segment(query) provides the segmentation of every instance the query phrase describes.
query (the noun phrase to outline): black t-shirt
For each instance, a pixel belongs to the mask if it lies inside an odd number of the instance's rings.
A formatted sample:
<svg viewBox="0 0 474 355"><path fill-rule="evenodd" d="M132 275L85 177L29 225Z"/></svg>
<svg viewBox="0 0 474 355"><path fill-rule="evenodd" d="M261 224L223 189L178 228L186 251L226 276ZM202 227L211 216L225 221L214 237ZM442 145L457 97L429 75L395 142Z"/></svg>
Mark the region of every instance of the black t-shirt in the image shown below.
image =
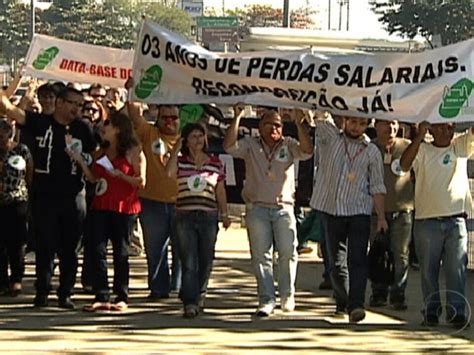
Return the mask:
<svg viewBox="0 0 474 355"><path fill-rule="evenodd" d="M81 168L70 158L66 152L66 134L70 134L76 146L83 147L81 149L83 154L90 154L95 150L96 144L90 127L80 120L76 119L68 125L62 125L55 120L52 115L48 115L26 112L26 119L25 124L21 127L31 135L34 139L34 149L32 149L34 168L33 191L40 196L63 197L71 197L76 195L84 188L84 181Z"/></svg>

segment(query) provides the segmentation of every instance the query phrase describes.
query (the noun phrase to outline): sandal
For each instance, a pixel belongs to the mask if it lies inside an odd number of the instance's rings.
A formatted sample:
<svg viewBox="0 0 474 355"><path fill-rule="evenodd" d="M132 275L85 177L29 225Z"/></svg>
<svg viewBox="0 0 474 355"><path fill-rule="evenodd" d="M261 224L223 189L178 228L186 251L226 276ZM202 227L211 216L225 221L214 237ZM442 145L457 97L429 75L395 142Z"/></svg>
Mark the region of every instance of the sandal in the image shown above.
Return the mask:
<svg viewBox="0 0 474 355"><path fill-rule="evenodd" d="M120 301L116 303L111 305L110 308L110 310L115 311L126 311L128 308L128 304L124 301Z"/></svg>
<svg viewBox="0 0 474 355"><path fill-rule="evenodd" d="M83 311L86 312L105 311L109 311L111 308L111 304L108 302L95 302L89 305L85 305L83 308Z"/></svg>

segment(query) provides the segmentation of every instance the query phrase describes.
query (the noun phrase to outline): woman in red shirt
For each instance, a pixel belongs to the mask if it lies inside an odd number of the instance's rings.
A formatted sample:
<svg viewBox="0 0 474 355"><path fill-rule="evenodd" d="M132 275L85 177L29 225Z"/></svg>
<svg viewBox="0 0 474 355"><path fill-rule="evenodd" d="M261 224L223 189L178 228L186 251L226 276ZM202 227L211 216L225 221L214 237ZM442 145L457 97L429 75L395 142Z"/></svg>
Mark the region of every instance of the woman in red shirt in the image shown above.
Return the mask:
<svg viewBox="0 0 474 355"><path fill-rule="evenodd" d="M146 160L134 132L132 124L128 117L119 113L115 113L105 122L101 133L103 138L102 153L90 169L81 155L74 152L72 147L70 154L76 160L83 170L88 180L96 183L95 195L92 203L90 215L92 227L91 245L93 257L92 269L95 273L93 281L93 287L95 294L95 299L93 303L84 307L84 311L109 310L125 311L128 307L129 265L128 258L128 249L130 230L135 216L142 210L138 197L138 189L145 187ZM110 238L113 246L114 277L113 284L113 291L116 295L114 303L110 303L110 290L108 285L106 251L108 238Z"/></svg>

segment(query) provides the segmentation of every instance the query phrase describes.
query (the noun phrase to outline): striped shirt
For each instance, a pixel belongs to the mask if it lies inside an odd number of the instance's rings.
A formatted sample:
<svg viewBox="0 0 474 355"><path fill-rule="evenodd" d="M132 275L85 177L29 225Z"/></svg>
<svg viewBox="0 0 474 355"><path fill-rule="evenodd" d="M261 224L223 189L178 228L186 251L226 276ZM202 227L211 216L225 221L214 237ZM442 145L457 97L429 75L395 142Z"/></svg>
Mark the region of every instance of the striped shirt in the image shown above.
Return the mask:
<svg viewBox="0 0 474 355"><path fill-rule="evenodd" d="M186 156L178 156L178 163L177 177L178 185L178 193L176 207L179 210L192 210L217 211L216 188L219 181L225 180L224 167L222 161L217 157L211 155L205 163L199 168Z"/></svg>
<svg viewBox="0 0 474 355"><path fill-rule="evenodd" d="M363 140L356 140L348 138L329 120L317 122L316 131L320 151L319 158L319 164L316 175L310 206L314 209L336 216L371 215L373 207L373 194L386 194L386 189L384 184L383 163L381 155L377 147L365 136Z"/></svg>

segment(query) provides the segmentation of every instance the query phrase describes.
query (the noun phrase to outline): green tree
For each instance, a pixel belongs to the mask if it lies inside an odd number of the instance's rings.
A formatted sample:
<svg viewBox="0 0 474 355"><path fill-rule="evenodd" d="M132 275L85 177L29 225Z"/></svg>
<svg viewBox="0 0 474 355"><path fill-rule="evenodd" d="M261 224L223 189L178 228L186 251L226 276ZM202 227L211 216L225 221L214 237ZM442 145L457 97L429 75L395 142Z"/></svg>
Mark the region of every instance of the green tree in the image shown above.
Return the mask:
<svg viewBox="0 0 474 355"><path fill-rule="evenodd" d="M29 6L14 0L15 1L0 1L0 50L1 56L4 62L11 63L12 60L15 64L25 54L29 46L31 38L31 11Z"/></svg>
<svg viewBox="0 0 474 355"><path fill-rule="evenodd" d="M56 0L50 8L44 11L36 10L36 32L68 40L126 49L134 48L140 24L144 16L175 32L186 36L190 36L192 20L189 14L176 7L175 1L166 1L162 4L149 2L132 2L128 0L74 0L70 1L62 0ZM15 61L25 56L30 43L31 33L30 35L31 12L29 6L14 0L12 1L0 1L0 52L6 62Z"/></svg>
<svg viewBox="0 0 474 355"><path fill-rule="evenodd" d="M412 38L417 35L421 35L430 41L434 35L441 35L441 44L445 45L457 42L474 37L474 23L473 0L373 0L371 1L372 9L376 14L380 15L379 19L385 26L389 33L395 33Z"/></svg>

